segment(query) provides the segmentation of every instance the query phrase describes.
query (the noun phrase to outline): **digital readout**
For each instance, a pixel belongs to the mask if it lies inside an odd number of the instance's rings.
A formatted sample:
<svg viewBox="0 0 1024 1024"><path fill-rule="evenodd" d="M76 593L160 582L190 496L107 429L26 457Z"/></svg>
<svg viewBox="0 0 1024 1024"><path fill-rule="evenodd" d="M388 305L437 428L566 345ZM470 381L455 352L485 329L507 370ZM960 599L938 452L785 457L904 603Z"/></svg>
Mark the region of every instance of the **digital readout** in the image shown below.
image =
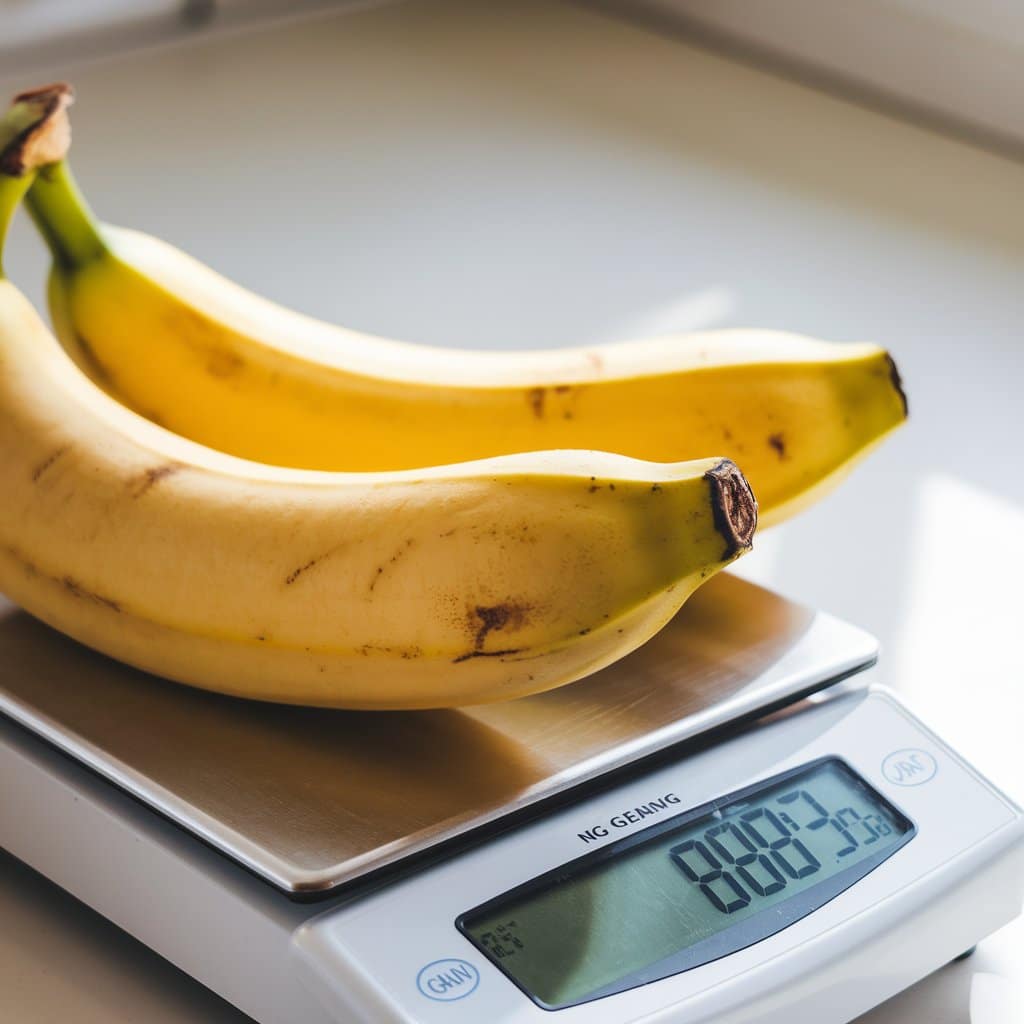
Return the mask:
<svg viewBox="0 0 1024 1024"><path fill-rule="evenodd" d="M693 810L582 857L462 916L457 926L508 976L541 1005L554 1009L587 1001L695 967L760 941L823 905L866 874L912 836L912 823L836 758L777 776L709 806Z"/></svg>

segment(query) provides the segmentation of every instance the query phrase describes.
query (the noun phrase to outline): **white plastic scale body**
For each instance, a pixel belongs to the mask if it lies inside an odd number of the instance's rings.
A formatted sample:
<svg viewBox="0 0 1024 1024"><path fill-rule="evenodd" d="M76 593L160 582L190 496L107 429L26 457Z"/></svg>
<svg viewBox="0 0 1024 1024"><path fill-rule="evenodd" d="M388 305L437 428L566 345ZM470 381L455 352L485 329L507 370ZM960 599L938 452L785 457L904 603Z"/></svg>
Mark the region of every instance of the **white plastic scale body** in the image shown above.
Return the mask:
<svg viewBox="0 0 1024 1024"><path fill-rule="evenodd" d="M352 717L343 713L270 711L145 679L81 650L10 610L0 622L4 675L0 679L0 843L263 1024L323 1024L342 1021L500 1024L654 1021L838 1024L856 1017L966 951L1019 913L1024 885L1024 820L1019 810L883 688L833 685L874 661L874 641L851 626L726 577L644 651L572 690L479 713L469 734L458 712L359 719L352 737L377 727L380 764L368 777L339 752L323 736L343 737ZM315 755L288 790L274 788L293 760L278 721L311 735ZM433 732L440 745L415 751L421 770L388 771L412 730ZM481 778L450 799L431 790L434 759L456 762L441 778L457 791L474 760ZM368 846L346 847L373 799L380 807ZM409 828L407 816L434 798L427 827ZM231 803L203 803L222 786L215 767L222 764ZM575 729L579 760L571 760L565 731ZM192 732L175 734L177 702ZM262 819L248 804L251 798L267 803ZM174 762L149 752L176 747ZM517 761L515 735L531 747ZM479 746L464 756L464 735ZM339 828L328 827L334 800Z"/></svg>

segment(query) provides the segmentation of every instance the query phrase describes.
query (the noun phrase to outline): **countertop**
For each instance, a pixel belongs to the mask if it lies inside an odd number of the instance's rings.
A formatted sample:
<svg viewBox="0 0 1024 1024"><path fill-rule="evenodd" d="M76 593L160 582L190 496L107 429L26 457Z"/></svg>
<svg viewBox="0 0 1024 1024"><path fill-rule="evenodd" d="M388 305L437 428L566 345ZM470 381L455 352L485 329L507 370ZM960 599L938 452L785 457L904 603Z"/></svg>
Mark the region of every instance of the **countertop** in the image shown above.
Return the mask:
<svg viewBox="0 0 1024 1024"><path fill-rule="evenodd" d="M1016 799L1024 799L1024 760L1020 748L1024 649L1019 640L1024 542L1023 406L1019 394L1024 376L1024 165L579 7L550 3L425 2L374 8L58 72L76 83L74 168L101 217L164 237L243 283L295 308L360 329L426 343L502 347L579 344L683 329L743 325L781 328L838 340L872 339L892 349L907 384L912 418L836 492L796 520L762 535L739 572L874 631L884 644L877 675ZM0 1023L233 1022L247 1019L83 906L9 857L0 855ZM967 1024L972 979L978 971L1024 982L1024 926L1019 922L986 940L972 959L950 966L865 1017L860 1024ZM8 245L11 275L41 304L46 259L24 220ZM38 82L0 80L7 93Z"/></svg>

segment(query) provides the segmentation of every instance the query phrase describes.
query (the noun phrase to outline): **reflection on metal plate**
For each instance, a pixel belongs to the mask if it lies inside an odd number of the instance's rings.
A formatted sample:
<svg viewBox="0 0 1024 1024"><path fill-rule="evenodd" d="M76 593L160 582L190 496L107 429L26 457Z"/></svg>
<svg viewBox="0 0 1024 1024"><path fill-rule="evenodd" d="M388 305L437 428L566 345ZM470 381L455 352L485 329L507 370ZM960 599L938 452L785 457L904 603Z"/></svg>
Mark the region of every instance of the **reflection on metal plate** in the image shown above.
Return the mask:
<svg viewBox="0 0 1024 1024"><path fill-rule="evenodd" d="M448 711L351 712L262 704L207 693L163 681L113 662L66 639L8 605L0 609L0 709L283 889L310 892L330 889L664 747L813 688L872 661L875 641L858 630L726 574L707 583L665 629L640 650L588 679L546 694L502 704Z"/></svg>

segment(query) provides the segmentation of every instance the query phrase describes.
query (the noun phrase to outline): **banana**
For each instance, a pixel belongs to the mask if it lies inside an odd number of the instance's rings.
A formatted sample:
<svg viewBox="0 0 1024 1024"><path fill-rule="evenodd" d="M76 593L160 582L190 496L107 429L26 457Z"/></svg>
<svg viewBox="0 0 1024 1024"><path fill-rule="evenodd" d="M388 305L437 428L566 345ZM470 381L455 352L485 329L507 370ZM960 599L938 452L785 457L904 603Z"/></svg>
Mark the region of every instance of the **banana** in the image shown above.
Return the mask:
<svg viewBox="0 0 1024 1024"><path fill-rule="evenodd" d="M506 699L555 687L592 672L639 646L665 624L699 584L749 548L757 506L741 472L725 459L659 465L601 452L545 451L412 470L346 473L292 469L245 461L177 436L116 402L79 370L27 301L0 272L0 485L5 500L0 526L0 590L32 614L90 647L148 671L191 685L264 700L366 709L444 707ZM63 117L61 94L42 92L23 98L0 131L0 239L35 170L31 155L50 157ZM42 120L26 129L26 107Z"/></svg>
<svg viewBox="0 0 1024 1024"><path fill-rule="evenodd" d="M464 351L406 344L320 323L257 297L156 238L96 223L63 162L42 171L28 196L28 206L55 256L48 297L57 334L77 362L102 387L144 416L201 443L244 458L311 469L362 471L397 470L552 448L600 449L656 461L679 461L718 451L740 463L759 498L762 526L787 518L836 483L877 442L906 418L907 407L894 362L882 348L868 344L837 345L773 331L724 331L575 349L509 352Z"/></svg>

